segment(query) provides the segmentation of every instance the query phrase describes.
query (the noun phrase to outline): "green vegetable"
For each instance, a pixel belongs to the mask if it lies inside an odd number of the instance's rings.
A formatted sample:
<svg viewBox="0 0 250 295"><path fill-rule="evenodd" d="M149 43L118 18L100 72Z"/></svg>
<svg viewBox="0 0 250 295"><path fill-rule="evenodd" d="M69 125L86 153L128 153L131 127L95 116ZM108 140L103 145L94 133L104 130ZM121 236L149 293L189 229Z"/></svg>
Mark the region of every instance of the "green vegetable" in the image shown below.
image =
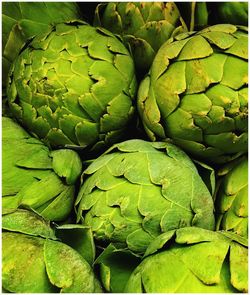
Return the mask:
<svg viewBox="0 0 250 295"><path fill-rule="evenodd" d="M248 2L237 1L227 2L223 2L225 1L216 3L217 5L218 21L222 23L228 23L237 25L241 25L248 26Z"/></svg>
<svg viewBox="0 0 250 295"><path fill-rule="evenodd" d="M125 249L121 249L110 243L98 257L95 261L95 265L99 265L100 279L107 292L112 293L123 293L127 282L130 276L133 271L139 264L141 260L140 258L134 255L131 251Z"/></svg>
<svg viewBox="0 0 250 295"><path fill-rule="evenodd" d="M2 220L3 233L2 234L2 284L4 289L10 292L19 293L54 293L58 292L67 293L92 293L101 290L96 288L97 283L90 265L86 261L79 253L72 248L58 240L50 226L43 218L31 211L20 209L10 214L3 215Z"/></svg>
<svg viewBox="0 0 250 295"><path fill-rule="evenodd" d="M58 24L48 32L37 36L18 57L11 68L7 92L11 111L16 118L31 132L35 134L53 147L64 146L79 146L98 149L117 141L123 136L134 111L133 102L136 89L136 84L133 61L124 45L112 34L105 29L95 28L82 21Z"/></svg>
<svg viewBox="0 0 250 295"><path fill-rule="evenodd" d="M77 4L72 2L3 2L2 7L2 43L3 85L5 86L7 79L7 75L11 64L17 56L25 43L36 35L50 30L52 25L58 23L65 21L79 18L80 16L79 10Z"/></svg>
<svg viewBox="0 0 250 295"><path fill-rule="evenodd" d="M64 220L69 214L73 207L75 191L75 184L79 177L82 171L82 165L81 160L77 153L71 150L61 150L51 151L39 140L30 136L24 129L11 119L7 117L2 117L2 206L5 211L11 211L21 206L27 206L34 209L47 219L57 221Z"/></svg>
<svg viewBox="0 0 250 295"><path fill-rule="evenodd" d="M195 226L214 230L213 202L211 195L199 175L194 165L184 152L170 143L158 142L153 143L140 140L129 140L115 145L101 156L92 162L83 174L83 183L76 202L78 206L78 221L82 220L83 224L91 226L95 238L105 244L111 242L120 244L120 248L127 248L136 253L143 254L150 241L163 232L185 226Z"/></svg>
<svg viewBox="0 0 250 295"><path fill-rule="evenodd" d="M212 26L196 33L181 34L162 45L155 58L149 74L141 83L138 94L138 109L146 131L150 139L154 141L160 139L171 138L175 144L179 146L193 157L212 163L223 163L231 160L247 152L248 146L248 36L246 27L237 27L233 25L226 24Z"/></svg>
<svg viewBox="0 0 250 295"><path fill-rule="evenodd" d="M217 228L220 229L234 232L245 237L248 237L248 161L246 157L243 157L236 162L232 167L226 167L220 170L219 174L224 174L219 185L219 189L216 197L217 213L219 213L217 224Z"/></svg>
<svg viewBox="0 0 250 295"><path fill-rule="evenodd" d="M162 44L172 36L186 30L186 26L180 15L177 6L172 2L109 2L109 3L100 3L96 8L94 25L104 27L116 34L121 35L125 42L132 51L136 67L139 72L145 73L150 67L156 53Z"/></svg>
<svg viewBox="0 0 250 295"><path fill-rule="evenodd" d="M191 227L187 227L165 233L155 239L148 248L144 258L140 265L136 268L131 276L125 289L126 293L225 293L248 292L248 265L247 267L248 255L247 240L236 235L225 236L223 232L214 232L199 228Z"/></svg>

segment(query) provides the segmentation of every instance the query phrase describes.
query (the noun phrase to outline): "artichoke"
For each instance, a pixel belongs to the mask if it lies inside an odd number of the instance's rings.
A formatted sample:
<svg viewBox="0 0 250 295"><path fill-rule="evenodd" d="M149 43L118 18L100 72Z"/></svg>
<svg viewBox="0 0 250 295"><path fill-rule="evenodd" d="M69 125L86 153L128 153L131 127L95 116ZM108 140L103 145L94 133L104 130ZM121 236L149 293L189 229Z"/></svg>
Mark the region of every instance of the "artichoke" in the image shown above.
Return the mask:
<svg viewBox="0 0 250 295"><path fill-rule="evenodd" d="M186 154L170 143L158 142L152 143L137 139L126 141L115 145L90 164L83 174L83 184L79 192L76 202L78 206L78 220L92 228L95 239L104 244L111 242L120 244L121 248L126 248L138 254L143 254L150 241L163 232L185 226L196 226L214 230L213 200L206 186L200 177L195 166Z"/></svg>
<svg viewBox="0 0 250 295"><path fill-rule="evenodd" d="M136 84L133 60L124 45L112 34L105 29L95 28L82 21L57 24L50 31L35 37L16 59L11 69L7 93L11 112L27 129L42 139L52 147L67 146L79 146L87 148L98 149L117 141L123 136L133 113L133 101L136 89Z"/></svg>
<svg viewBox="0 0 250 295"><path fill-rule="evenodd" d="M47 219L55 221L59 221L64 220L68 216L74 206L75 184L82 171L82 164L80 158L77 153L71 150L56 150L51 152L42 142L37 139L32 137L22 128L10 118L3 116L2 121L2 204L4 211L12 211L20 206L27 206L32 208L38 212Z"/></svg>
<svg viewBox="0 0 250 295"><path fill-rule="evenodd" d="M75 293L88 293L101 291L90 266L87 262L77 251L58 240L53 229L51 228L49 223L40 216L31 211L19 209L11 214L7 214L2 217L2 225L3 229L2 238L2 284L4 289L10 292L19 293L54 293L58 292Z"/></svg>
<svg viewBox="0 0 250 295"><path fill-rule="evenodd" d="M223 174L222 179L220 183L216 198L217 208L216 212L219 214L217 224L217 228L228 231L232 231L236 233L245 237L248 237L248 161L246 157L243 157L236 162L232 167L226 167L220 171L220 174Z"/></svg>
<svg viewBox="0 0 250 295"><path fill-rule="evenodd" d="M215 232L199 228L191 227L187 227L165 233L159 236L152 242L148 248L144 259L132 274L125 289L126 293L224 293L247 292L248 288L248 269L247 265L248 255L247 239L234 235L227 236L222 232Z"/></svg>
<svg viewBox="0 0 250 295"><path fill-rule="evenodd" d="M7 79L7 75L11 64L27 41L36 35L47 31L51 29L51 25L65 21L79 18L80 15L78 7L76 3L71 2L3 2L2 7L2 46L3 84L5 85Z"/></svg>
<svg viewBox="0 0 250 295"><path fill-rule="evenodd" d="M195 158L212 163L223 163L231 160L247 152L248 146L247 141L248 119L248 35L246 27L237 27L233 25L226 24L212 26L196 33L181 34L162 45L155 58L148 76L141 82L138 93L138 109L146 131L150 139L154 141L161 139L171 138L173 142Z"/></svg>
<svg viewBox="0 0 250 295"><path fill-rule="evenodd" d="M241 25L248 26L248 2L237 1L227 2L223 2L225 1L216 3L217 7L218 21L222 23L228 23L237 25Z"/></svg>
<svg viewBox="0 0 250 295"><path fill-rule="evenodd" d="M136 67L139 72L145 73L150 67L156 53L162 44L172 36L186 30L186 26L180 15L177 6L172 2L111 2L106 4L104 3L99 4L96 9L94 24L106 28L114 33L121 35L132 51Z"/></svg>

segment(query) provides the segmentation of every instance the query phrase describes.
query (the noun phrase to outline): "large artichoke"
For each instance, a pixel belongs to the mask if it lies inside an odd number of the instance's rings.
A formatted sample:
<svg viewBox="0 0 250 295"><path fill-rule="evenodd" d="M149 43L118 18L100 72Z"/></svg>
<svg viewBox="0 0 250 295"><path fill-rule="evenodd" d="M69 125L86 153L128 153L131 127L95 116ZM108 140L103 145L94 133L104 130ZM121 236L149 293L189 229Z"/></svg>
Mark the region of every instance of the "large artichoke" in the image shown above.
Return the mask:
<svg viewBox="0 0 250 295"><path fill-rule="evenodd" d="M26 128L54 147L66 145L99 148L116 141L122 136L133 114L133 100L136 89L136 84L133 61L124 45L112 34L105 29L95 28L81 21L58 24L48 32L37 36L18 57L11 68L7 92L11 111Z"/></svg>
<svg viewBox="0 0 250 295"><path fill-rule="evenodd" d="M84 181L75 204L79 204L78 211L78 220L82 219L84 224L91 226L95 238L103 243L116 242L120 243L122 247L127 247L134 252L140 254L144 252L150 241L163 232L185 226L195 226L210 229L214 228L213 202L210 193L197 172L196 168L186 154L172 144L160 142L153 143L140 140L129 140L115 145L92 163L84 172L83 177Z"/></svg>
<svg viewBox="0 0 250 295"><path fill-rule="evenodd" d="M217 208L218 218L217 225L218 229L236 232L236 233L245 237L248 237L248 161L246 157L243 157L236 162L232 167L226 167L219 172L223 175L220 183L216 198Z"/></svg>
<svg viewBox="0 0 250 295"><path fill-rule="evenodd" d="M2 215L2 226L3 230L2 237L2 285L5 290L16 293L54 293L58 292L69 293L87 293L100 292L100 288L92 270L90 266L87 262L77 251L58 240L53 229L50 226L50 224L34 212L20 209L10 214Z"/></svg>
<svg viewBox="0 0 250 295"><path fill-rule="evenodd" d="M2 2L2 46L3 84L5 85L7 79L7 75L11 64L19 53L21 49L29 39L40 33L48 31L53 24L59 23L64 21L76 19L80 17L78 6L72 2Z"/></svg>
<svg viewBox="0 0 250 295"><path fill-rule="evenodd" d="M131 293L226 293L247 292L248 288L248 240L236 235L227 235L222 232L215 232L199 228L191 227L187 227L165 233L158 237L151 243L146 252L145 257L141 263L134 271L130 278L124 292Z"/></svg>
<svg viewBox="0 0 250 295"><path fill-rule="evenodd" d="M109 3L102 3L97 6L95 16L94 24L101 26L106 28L114 33L121 35L132 51L136 67L139 72L145 73L150 67L154 57L161 45L173 35L177 34L187 29L181 17L177 7L174 2L111 2Z"/></svg>
<svg viewBox="0 0 250 295"><path fill-rule="evenodd" d="M248 35L246 27L237 27L233 25L215 25L196 33L180 34L170 41L165 43L159 50L154 60L149 74L141 83L138 95L138 104L139 112L147 133L151 140L157 140L169 137L178 145L194 157L204 159L204 161L222 163L237 157L242 154L247 152L248 106Z"/></svg>
<svg viewBox="0 0 250 295"><path fill-rule="evenodd" d="M28 206L34 209L47 219L56 221L65 220L73 208L75 192L75 184L82 171L82 163L77 153L71 150L62 150L50 151L42 142L37 139L33 138L13 120L7 117L2 117L2 206L5 211L11 211L19 206Z"/></svg>

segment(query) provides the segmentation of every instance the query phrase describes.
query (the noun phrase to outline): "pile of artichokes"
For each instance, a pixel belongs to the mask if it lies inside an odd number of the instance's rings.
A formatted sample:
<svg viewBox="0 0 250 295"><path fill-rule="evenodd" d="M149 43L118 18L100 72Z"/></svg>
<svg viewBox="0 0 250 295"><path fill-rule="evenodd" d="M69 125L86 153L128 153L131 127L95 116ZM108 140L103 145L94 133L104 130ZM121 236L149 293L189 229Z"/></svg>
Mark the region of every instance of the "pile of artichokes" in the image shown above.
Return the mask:
<svg viewBox="0 0 250 295"><path fill-rule="evenodd" d="M248 2L2 2L2 224L2 292L21 293L248 293L248 21Z"/></svg>

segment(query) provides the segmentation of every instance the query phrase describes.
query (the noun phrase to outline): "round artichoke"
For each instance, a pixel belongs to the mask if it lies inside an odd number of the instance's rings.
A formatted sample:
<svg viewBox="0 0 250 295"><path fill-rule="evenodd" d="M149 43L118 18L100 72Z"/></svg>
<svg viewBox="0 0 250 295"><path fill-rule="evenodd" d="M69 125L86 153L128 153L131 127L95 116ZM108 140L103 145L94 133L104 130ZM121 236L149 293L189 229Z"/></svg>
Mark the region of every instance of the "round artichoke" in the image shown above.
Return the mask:
<svg viewBox="0 0 250 295"><path fill-rule="evenodd" d="M177 34L186 30L186 27L181 17L177 7L173 2L112 2L108 3L102 3L97 6L95 16L94 24L105 28L121 36L131 49L134 59L136 67L138 71L144 73L149 70L155 55L161 45L173 35Z"/></svg>
<svg viewBox="0 0 250 295"><path fill-rule="evenodd" d="M146 131L152 141L169 138L192 156L213 163L221 163L226 162L247 152L248 106L248 35L246 27L237 27L233 25L215 25L198 32L184 33L165 43L159 50L154 60L149 74L141 83L138 94L138 109Z"/></svg>
<svg viewBox="0 0 250 295"><path fill-rule="evenodd" d="M71 150L59 150L51 151L39 140L31 137L28 133L10 118L4 116L2 119L2 206L5 211L11 211L19 206L29 206L38 212L47 219L55 221L60 221L66 219L73 207L75 194L75 184L79 177L82 171L82 165L81 160L77 153Z"/></svg>
<svg viewBox="0 0 250 295"><path fill-rule="evenodd" d="M165 233L159 236L152 242L148 248L144 259L131 275L124 292L131 293L228 293L247 292L248 288L248 268L247 264L248 258L248 254L247 239L235 235L227 236L222 232L215 232L199 228L191 227L187 227Z"/></svg>
<svg viewBox="0 0 250 295"><path fill-rule="evenodd" d="M22 52L15 61L11 69L7 93L11 111L18 120L31 132L35 134L53 147L64 146L79 146L97 149L117 141L123 135L132 116L134 108L132 104L136 89L136 84L133 61L124 45L112 34L105 29L95 28L83 22L74 22L62 23L55 26L49 32L37 36Z"/></svg>
<svg viewBox="0 0 250 295"><path fill-rule="evenodd" d="M3 233L2 234L2 285L5 290L16 293L57 293L61 292L65 293L88 293L101 291L98 285L93 272L90 266L86 261L77 251L58 240L48 222L32 211L19 209L11 214L3 215L2 220Z"/></svg>
<svg viewBox="0 0 250 295"><path fill-rule="evenodd" d="M101 156L92 162L83 174L83 183L76 202L78 206L78 221L82 219L83 224L91 226L95 238L103 243L116 242L136 253L140 254L144 252L150 241L163 232L185 226L196 226L213 230L214 226L213 203L210 193L197 172L196 167L183 151L169 143L157 142L153 143L140 140L129 140L115 145Z"/></svg>
<svg viewBox="0 0 250 295"><path fill-rule="evenodd" d="M11 64L19 53L21 49L29 39L40 33L45 32L51 29L51 25L65 21L79 18L80 16L79 10L77 4L72 2L3 2L2 7L2 55L3 73L2 71L3 79L3 85L5 85L9 69Z"/></svg>
<svg viewBox="0 0 250 295"><path fill-rule="evenodd" d="M220 171L220 175L223 174L219 187L216 198L217 208L216 213L219 213L217 224L217 228L228 231L232 231L236 233L245 237L248 237L248 161L245 156L237 161L234 165L230 165L230 167L226 167Z"/></svg>

